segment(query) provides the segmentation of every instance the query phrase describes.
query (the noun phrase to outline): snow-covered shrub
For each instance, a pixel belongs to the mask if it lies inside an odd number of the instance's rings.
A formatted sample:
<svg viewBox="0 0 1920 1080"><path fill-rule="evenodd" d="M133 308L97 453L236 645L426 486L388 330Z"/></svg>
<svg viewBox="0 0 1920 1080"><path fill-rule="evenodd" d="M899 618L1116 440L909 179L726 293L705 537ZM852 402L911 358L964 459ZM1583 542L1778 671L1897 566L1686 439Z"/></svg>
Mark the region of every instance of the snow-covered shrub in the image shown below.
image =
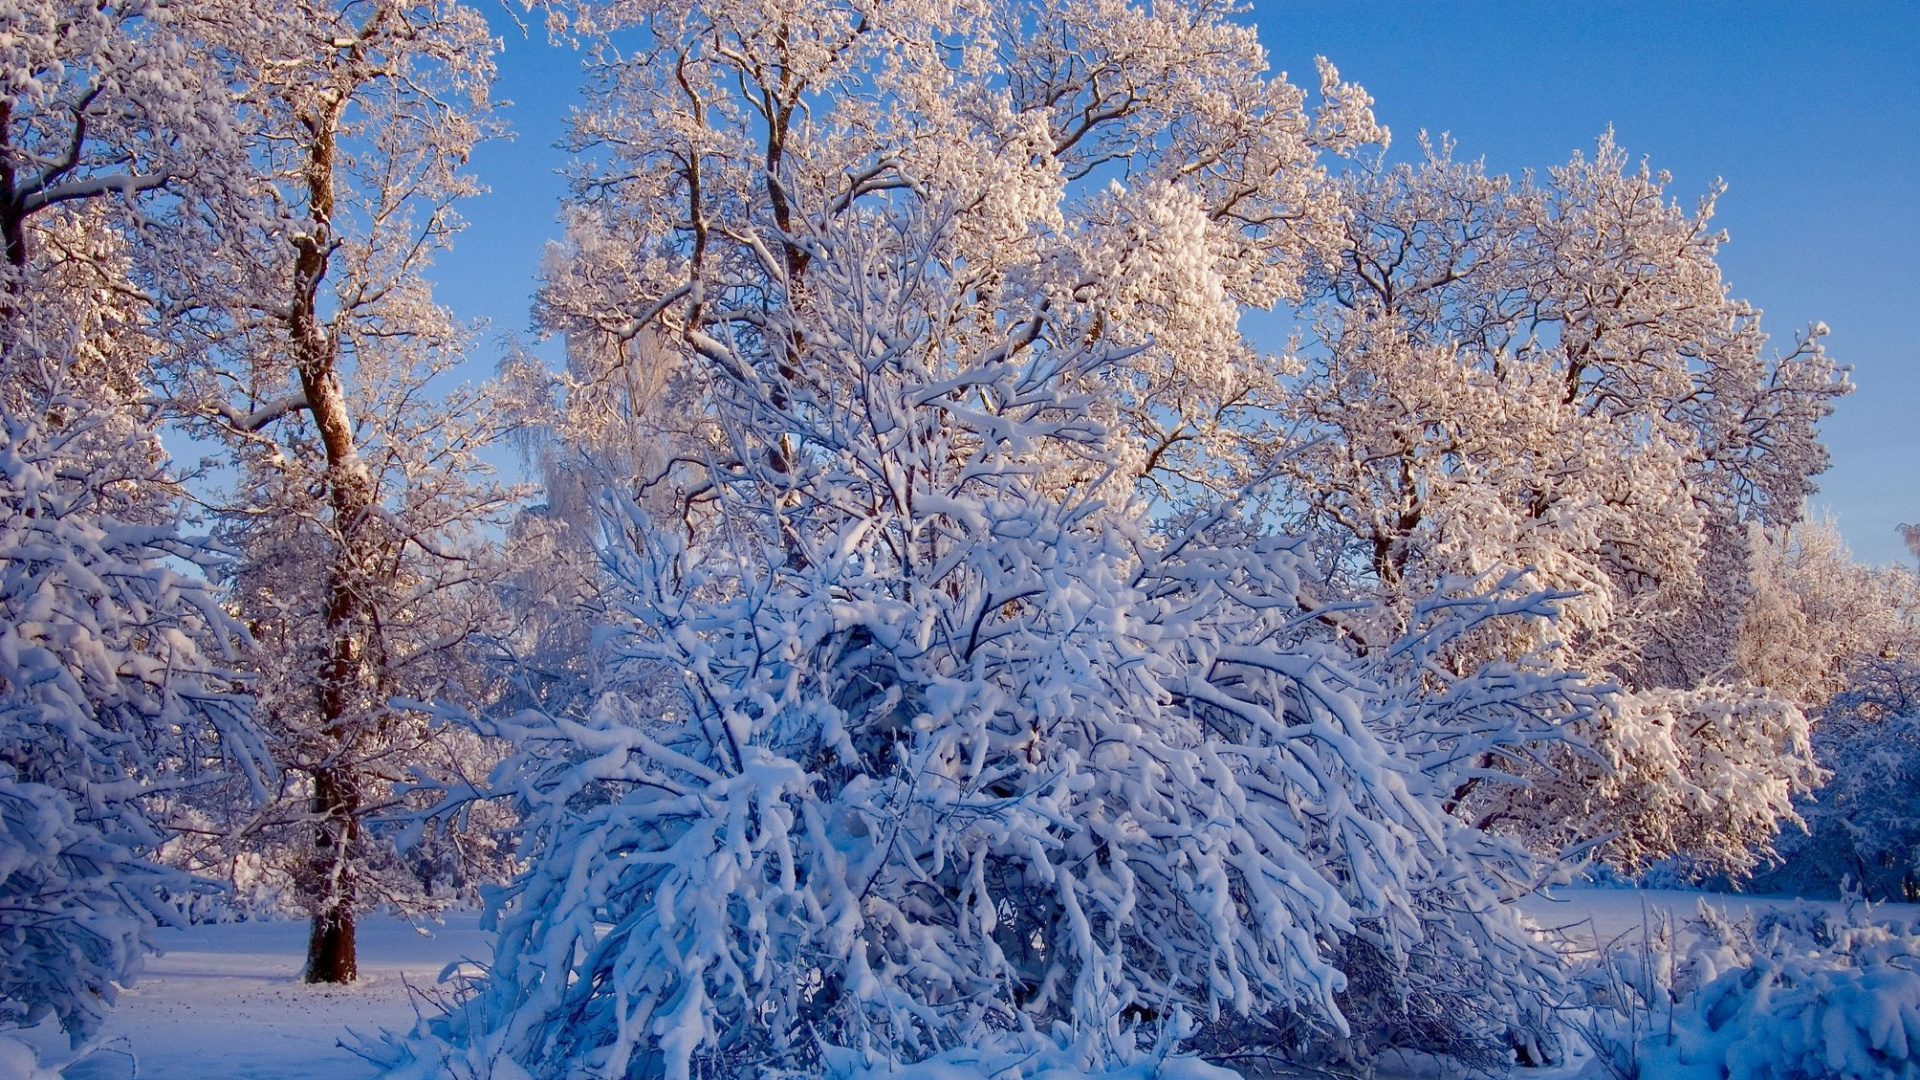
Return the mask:
<svg viewBox="0 0 1920 1080"><path fill-rule="evenodd" d="M59 788L0 776L0 944L0 1025L26 1025L50 1014L77 1032L91 1028L114 1002L115 982L127 982L138 969L143 933L163 910L156 894L165 876L122 842L96 825L77 820L72 795Z"/></svg>
<svg viewBox="0 0 1920 1080"><path fill-rule="evenodd" d="M1735 921L1703 902L1698 918L1679 928L1659 927L1644 941L1609 950L1581 976L1591 991L1596 1019L1588 1034L1605 1065L1618 1076L1700 1077L1704 1080L1860 1080L1920 1077L1920 927L1885 919L1867 905L1852 902L1841 915L1810 903L1771 908Z"/></svg>
<svg viewBox="0 0 1920 1080"><path fill-rule="evenodd" d="M54 1017L78 1040L91 1030L114 1000L115 987L138 973L147 931L170 912L166 892L195 888L193 878L155 864L151 856L168 834L163 819L170 800L236 770L258 782L264 751L250 725L245 704L218 665L221 651L239 634L204 581L184 572L197 551L145 505L162 479L145 442L126 443L98 401L66 392L67 373L57 364L38 371L32 385L51 391L40 402L27 401L25 372L15 366L0 439L0 1028ZM23 348L7 358L25 364Z"/></svg>
<svg viewBox="0 0 1920 1080"><path fill-rule="evenodd" d="M478 1064L505 1055L540 1076L737 1074L758 1066L815 1069L826 1047L845 1047L867 1063L938 1056L992 1031L1051 1033L1094 1062L1125 1062L1161 1037L1237 1017L1238 1041L1296 1058L1367 1057L1396 1042L1495 1052L1538 1026L1555 972L1503 903L1529 872L1525 855L1446 816L1430 778L1367 726L1378 687L1350 654L1319 639L1286 591L1297 586L1287 543L1218 523L1164 541L1029 493L1016 474L948 511L962 533L931 581L903 574L879 532L787 564L779 549L691 546L626 504L608 552L632 593L627 649L676 673L683 691L663 716L609 696L586 722L533 717L499 730L527 749L506 779L529 808L535 868L508 891L492 982L401 1053ZM942 598L922 608L901 598L910 591Z"/></svg>
<svg viewBox="0 0 1920 1080"><path fill-rule="evenodd" d="M1861 707L1861 687L1838 697L1814 731L1813 744L1822 764L1832 771L1832 780L1797 804L1806 832L1790 832L1780 840L1780 862L1755 877L1757 890L1836 896L1851 887L1871 900L1920 901L1920 712L1885 714Z"/></svg>

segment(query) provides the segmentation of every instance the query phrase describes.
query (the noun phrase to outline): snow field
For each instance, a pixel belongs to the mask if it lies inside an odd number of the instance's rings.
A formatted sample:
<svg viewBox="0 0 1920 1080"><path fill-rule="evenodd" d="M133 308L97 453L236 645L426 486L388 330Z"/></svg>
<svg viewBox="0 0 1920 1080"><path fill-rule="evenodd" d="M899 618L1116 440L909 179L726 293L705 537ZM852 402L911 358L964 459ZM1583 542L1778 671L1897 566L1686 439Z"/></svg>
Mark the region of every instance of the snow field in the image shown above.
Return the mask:
<svg viewBox="0 0 1920 1080"><path fill-rule="evenodd" d="M305 985L300 979L309 929L304 921L227 924L160 931L156 936L164 954L150 959L137 985L125 991L102 1031L104 1041L118 1040L137 1058L140 1080L353 1080L374 1075L373 1067L339 1045L348 1034L410 1024L415 1016L412 988L431 989L447 965L470 959L484 961L492 955L492 934L480 931L477 912L457 912L421 933L399 918L366 916L359 927L361 981L347 988Z"/></svg>

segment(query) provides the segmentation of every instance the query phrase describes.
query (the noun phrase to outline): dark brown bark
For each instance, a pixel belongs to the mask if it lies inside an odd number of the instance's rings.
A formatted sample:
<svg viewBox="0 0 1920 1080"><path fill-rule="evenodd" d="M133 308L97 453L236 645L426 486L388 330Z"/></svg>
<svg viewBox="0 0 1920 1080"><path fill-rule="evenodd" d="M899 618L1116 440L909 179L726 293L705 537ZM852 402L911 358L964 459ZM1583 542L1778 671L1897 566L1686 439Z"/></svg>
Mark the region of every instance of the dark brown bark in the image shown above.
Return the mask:
<svg viewBox="0 0 1920 1080"><path fill-rule="evenodd" d="M313 869L316 875L338 875L331 878L321 876L316 884L323 892L323 905L315 909L312 918L305 980L310 983L348 983L357 979L357 956L355 936L356 892L350 855L359 834L359 792L356 778L323 770L315 773L312 809L318 822Z"/></svg>
<svg viewBox="0 0 1920 1080"><path fill-rule="evenodd" d="M359 832L364 779L351 761L357 726L370 722L378 705L374 673L370 670L368 590L375 494L373 482L359 456L348 401L337 370L338 346L317 308L332 249L331 219L335 206L335 138L345 99L340 95L302 120L309 139L304 179L309 203L309 230L296 240L293 291L287 322L293 361L309 413L327 457L326 488L336 546L327 574L324 616L327 650L314 689L321 746L317 748L320 764L313 769L315 834L311 872L314 892L307 975L308 982L351 982L357 975L353 918L359 901L354 863Z"/></svg>
<svg viewBox="0 0 1920 1080"><path fill-rule="evenodd" d="M14 165L11 138L12 106L10 102L0 102L0 243L4 243L4 251L7 264L17 269L26 267L29 255L25 228L26 214L23 193L16 191L18 181Z"/></svg>
<svg viewBox="0 0 1920 1080"><path fill-rule="evenodd" d="M4 241L6 262L11 266L17 268L25 267L28 257L28 250L23 217L13 211L12 206L0 208L0 240Z"/></svg>
<svg viewBox="0 0 1920 1080"><path fill-rule="evenodd" d="M344 984L357 980L357 955L354 911L350 905L344 905L314 916L309 943L306 979L308 983Z"/></svg>

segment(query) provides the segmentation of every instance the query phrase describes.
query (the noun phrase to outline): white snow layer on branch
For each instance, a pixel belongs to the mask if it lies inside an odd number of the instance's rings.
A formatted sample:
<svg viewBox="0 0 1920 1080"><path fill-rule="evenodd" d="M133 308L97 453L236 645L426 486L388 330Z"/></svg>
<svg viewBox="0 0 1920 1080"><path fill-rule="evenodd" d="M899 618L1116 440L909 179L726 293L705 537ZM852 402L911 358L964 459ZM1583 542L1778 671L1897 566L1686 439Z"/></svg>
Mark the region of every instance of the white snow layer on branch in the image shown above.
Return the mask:
<svg viewBox="0 0 1920 1080"><path fill-rule="evenodd" d="M10 407L3 416L6 438L0 446L0 1028L53 1016L79 1040L101 1019L120 985L138 974L147 930L171 915L164 894L197 887L192 877L158 866L150 857L168 834L158 819L167 796L239 771L261 789L265 752L219 657L240 634L203 580L188 576L177 556L192 549L169 525L116 521L103 489L152 470L143 446L119 447L119 462L86 436L102 407L79 396L58 395L41 418Z"/></svg>
<svg viewBox="0 0 1920 1080"><path fill-rule="evenodd" d="M978 192L922 189L805 223L807 305L769 301L748 319L688 332L715 430L686 523L659 521L617 491L603 505L604 557L626 600L611 645L642 684L604 697L586 717L536 715L481 726L523 748L494 778L527 808L526 872L498 898L499 943L491 972L453 1012L367 1049L399 1076L672 1077L853 1069L925 1061L1005 1039L1041 1039L1091 1069L1129 1064L1157 1045L1186 1048L1219 1024L1251 1024L1290 1055L1337 1043L1364 1057L1395 1029L1367 1014L1394 1001L1440 1002L1483 1044L1537 1028L1557 971L1506 903L1536 872L1523 849L1461 825L1442 806L1453 780L1443 737L1397 747L1376 726L1416 728L1446 712L1485 719L1489 746L1534 741L1585 708L1573 680L1516 665L1473 679L1427 669L1414 639L1379 659L1357 656L1300 604L1297 544L1244 519L1231 501L1162 529L1112 480L1124 437L1097 418L1089 388L1145 348L1144 334L1093 329L1136 283L1124 265L1098 288L1056 291L1045 267L1017 267L990 308L952 252L980 224ZM1546 617L1548 596L1508 602L1456 595L1410 636L1439 639L1493 619Z"/></svg>

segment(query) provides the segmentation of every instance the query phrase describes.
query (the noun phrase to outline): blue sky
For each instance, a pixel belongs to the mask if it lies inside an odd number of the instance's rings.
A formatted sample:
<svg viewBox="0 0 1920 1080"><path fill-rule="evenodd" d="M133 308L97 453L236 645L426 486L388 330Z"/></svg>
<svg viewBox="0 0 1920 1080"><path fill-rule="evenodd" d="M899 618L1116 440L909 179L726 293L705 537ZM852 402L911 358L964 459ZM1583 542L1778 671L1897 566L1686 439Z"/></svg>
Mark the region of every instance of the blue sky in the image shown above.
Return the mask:
<svg viewBox="0 0 1920 1080"><path fill-rule="evenodd" d="M1834 513L1857 556L1878 564L1906 557L1895 526L1920 519L1920 3L1910 0L1787 3L1756 0L1259 0L1245 17L1258 25L1274 65L1311 87L1314 55L1326 55L1375 97L1377 116L1394 130L1397 153L1413 153L1417 131L1451 132L1463 157L1484 157L1492 171L1513 172L1559 164L1611 124L1622 147L1675 175L1669 191L1687 207L1718 176L1729 184L1715 220L1732 235L1720 259L1734 291L1765 311L1764 324L1783 341L1813 319L1830 324L1829 350L1852 369L1856 388L1822 430L1834 457L1814 504ZM480 148L472 165L493 191L466 206L470 227L436 270L442 298L464 317L490 320L480 352L495 357L501 333L522 331L543 245L554 234L563 154L554 148L578 82L576 57L501 21L500 85L516 139Z"/></svg>

